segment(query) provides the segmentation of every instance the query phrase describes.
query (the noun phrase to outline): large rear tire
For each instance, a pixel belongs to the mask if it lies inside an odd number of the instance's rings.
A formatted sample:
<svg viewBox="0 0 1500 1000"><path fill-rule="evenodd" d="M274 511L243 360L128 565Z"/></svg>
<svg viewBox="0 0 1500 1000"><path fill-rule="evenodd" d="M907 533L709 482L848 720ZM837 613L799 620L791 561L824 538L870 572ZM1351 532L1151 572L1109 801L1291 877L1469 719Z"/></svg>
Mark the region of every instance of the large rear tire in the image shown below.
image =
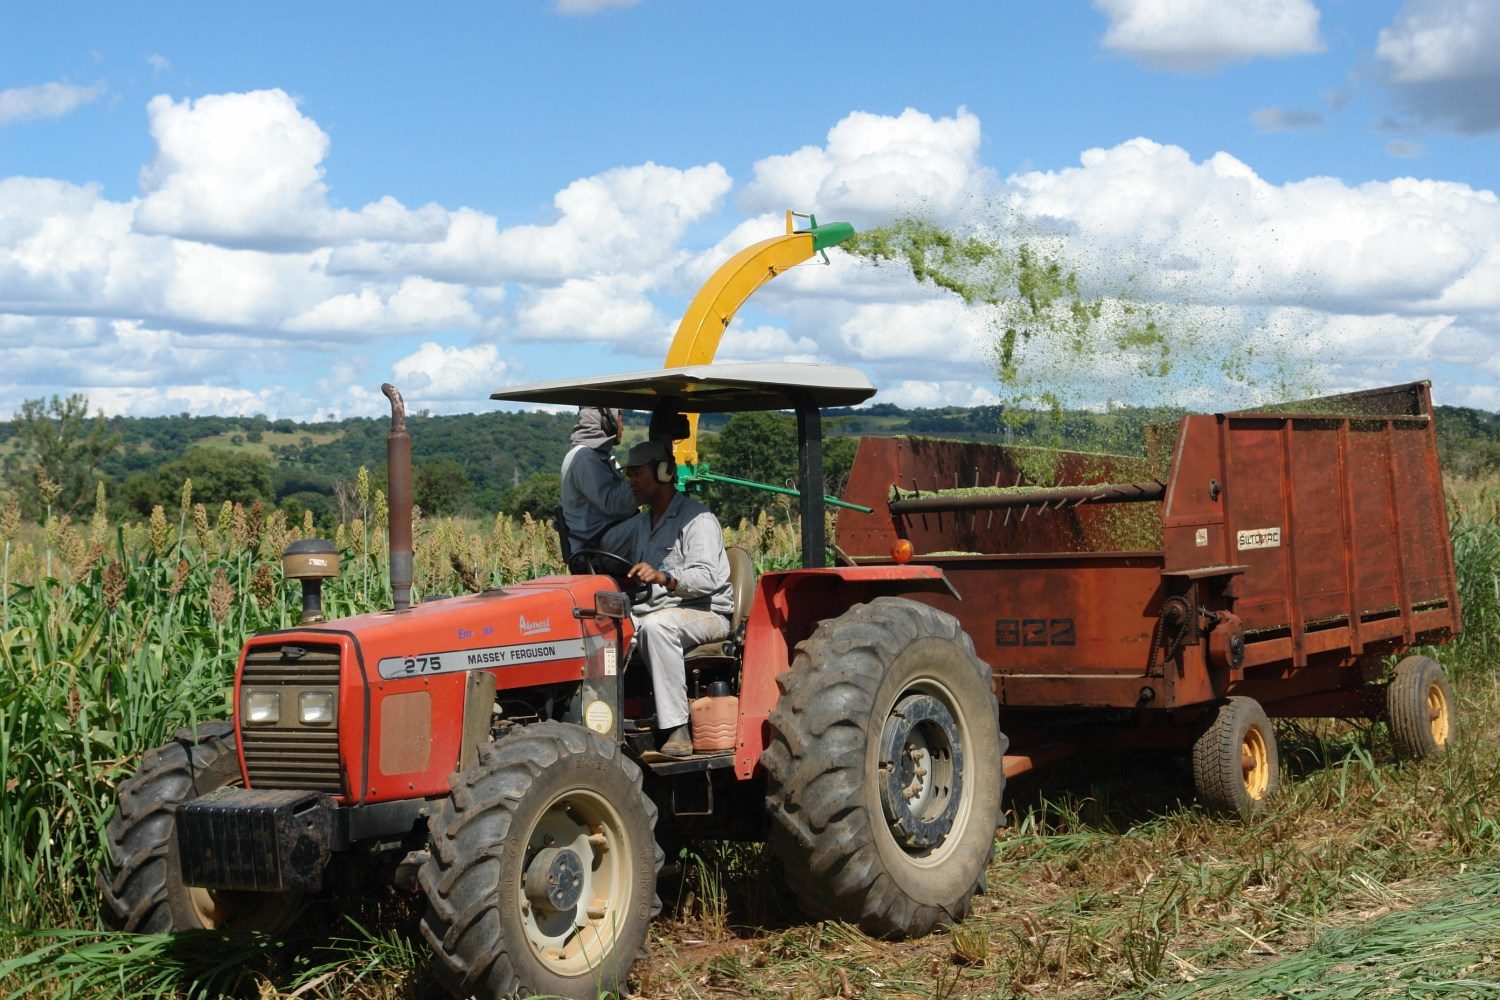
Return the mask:
<svg viewBox="0 0 1500 1000"><path fill-rule="evenodd" d="M1408 656L1398 663L1387 691L1387 719L1396 755L1403 760L1420 760L1445 753L1458 739L1456 704L1453 691L1444 669L1433 659L1423 656Z"/></svg>
<svg viewBox="0 0 1500 1000"><path fill-rule="evenodd" d="M116 811L105 831L110 863L99 874L104 923L117 930L145 933L209 930L278 932L294 917L301 894L214 890L183 884L173 808L220 788L242 784L232 724L216 720L179 733L176 741L146 752L138 772L119 786Z"/></svg>
<svg viewBox="0 0 1500 1000"><path fill-rule="evenodd" d="M1280 788L1279 755L1273 727L1260 704L1251 698L1237 696L1229 698L1210 709L1202 721L1192 752L1194 785L1201 803L1212 812L1248 819L1263 812Z"/></svg>
<svg viewBox="0 0 1500 1000"><path fill-rule="evenodd" d="M434 977L453 996L482 998L541 995L591 999L623 991L631 966L643 949L650 921L660 910L655 883L664 858L652 837L658 811L644 792L641 770L613 744L578 726L543 721L481 748L477 762L452 780L452 794L429 821L431 851L418 876L428 904L421 931L435 954Z"/></svg>
<svg viewBox="0 0 1500 1000"><path fill-rule="evenodd" d="M789 885L811 916L854 922L872 936L895 938L920 935L964 918L992 857L1003 792L1006 739L1000 730L991 669L974 654L972 642L954 617L908 599L881 597L820 625L809 639L799 644L791 668L777 679L782 694L770 717L773 740L762 758L769 775L770 847L785 867Z"/></svg>

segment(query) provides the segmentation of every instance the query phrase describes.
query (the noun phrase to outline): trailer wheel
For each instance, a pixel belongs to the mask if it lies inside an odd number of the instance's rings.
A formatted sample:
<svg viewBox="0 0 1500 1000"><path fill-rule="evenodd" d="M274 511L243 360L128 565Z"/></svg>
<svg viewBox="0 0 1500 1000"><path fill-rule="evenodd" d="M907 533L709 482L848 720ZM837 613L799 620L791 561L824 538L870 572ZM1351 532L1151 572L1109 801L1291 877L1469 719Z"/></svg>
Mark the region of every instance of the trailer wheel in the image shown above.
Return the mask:
<svg viewBox="0 0 1500 1000"><path fill-rule="evenodd" d="M1397 664L1392 681L1387 689L1387 719L1397 757L1404 760L1419 760L1442 754L1458 739L1456 703L1446 672L1435 660L1424 656L1408 656Z"/></svg>
<svg viewBox="0 0 1500 1000"><path fill-rule="evenodd" d="M453 996L491 998L536 994L589 999L623 989L632 964L642 951L650 922L660 909L655 883L664 858L652 835L658 812L644 792L641 770L616 746L579 726L543 721L481 748L477 762L451 780L452 794L429 821L431 851L418 876L428 903L421 931L434 952L436 980Z"/></svg>
<svg viewBox="0 0 1500 1000"><path fill-rule="evenodd" d="M1247 697L1230 697L1209 711L1192 751L1194 784L1200 801L1211 811L1246 818L1259 814L1279 788L1279 755L1272 725L1259 703Z"/></svg>
<svg viewBox="0 0 1500 1000"><path fill-rule="evenodd" d="M810 915L854 922L871 935L890 938L920 935L964 917L992 856L1004 785L1003 756L1007 742L1000 729L991 673L954 617L909 600L884 596L823 623L798 647L790 670L777 677L782 694L770 717L773 738L762 759L769 776L770 847L785 867L790 886Z"/></svg>
<svg viewBox="0 0 1500 1000"><path fill-rule="evenodd" d="M98 874L105 923L113 929L143 933L174 932L191 930L280 931L292 920L301 893L288 892L267 893L210 889L183 884L173 807L224 787L242 785L232 725L224 720L201 724L194 732L182 731L175 741L147 752L137 773L118 787L117 808L106 829L107 865Z"/></svg>

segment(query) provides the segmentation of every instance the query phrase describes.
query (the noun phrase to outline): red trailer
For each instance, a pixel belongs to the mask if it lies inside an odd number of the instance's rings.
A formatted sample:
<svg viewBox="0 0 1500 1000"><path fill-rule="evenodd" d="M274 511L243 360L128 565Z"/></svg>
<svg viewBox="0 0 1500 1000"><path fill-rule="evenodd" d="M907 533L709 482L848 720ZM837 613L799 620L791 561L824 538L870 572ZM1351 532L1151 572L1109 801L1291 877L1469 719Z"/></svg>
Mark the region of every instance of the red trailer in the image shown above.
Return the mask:
<svg viewBox="0 0 1500 1000"><path fill-rule="evenodd" d="M1460 611L1438 463L1429 384L1422 382L1251 411L1184 416L1174 434L1151 434L1153 460L915 438L862 439L844 496L874 512L841 512L835 540L841 552L859 565L909 561L939 566L962 599L935 593L916 598L956 615L993 671L1005 730L1013 740L1006 773L1016 774L1045 759L1085 749L1193 747L1198 790L1207 803L1225 811L1253 813L1276 786L1277 756L1268 716L1389 718L1398 753L1417 757L1440 750L1455 734L1452 693L1440 667L1427 657L1408 656L1385 683L1385 658L1419 644L1445 642L1460 630ZM1067 716L1091 725L1061 726Z"/></svg>

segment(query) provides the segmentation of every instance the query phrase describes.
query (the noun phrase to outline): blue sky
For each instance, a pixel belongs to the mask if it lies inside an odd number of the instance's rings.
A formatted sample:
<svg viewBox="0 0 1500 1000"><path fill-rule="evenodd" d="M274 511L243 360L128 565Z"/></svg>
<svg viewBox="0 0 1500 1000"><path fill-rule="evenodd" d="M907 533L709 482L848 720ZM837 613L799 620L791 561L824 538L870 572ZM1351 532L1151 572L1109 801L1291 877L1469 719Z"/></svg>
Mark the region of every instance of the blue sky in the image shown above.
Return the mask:
<svg viewBox="0 0 1500 1000"><path fill-rule="evenodd" d="M729 252L775 231L786 207L871 226L914 212L961 230L1019 217L1054 235L1058 249L1101 282L1147 273L1139 295L1214 310L1213 329L1279 344L1326 389L1433 376L1440 400L1500 410L1500 210L1495 205L1500 5L1490 0L1098 0L1094 4L721 3L674 0L533 2L477 5L11 5L0 33L0 411L47 392L81 391L110 412L266 413L277 417L380 412L379 382L395 378L418 408L488 410L488 392L510 381L654 366L692 290ZM993 319L836 253L832 265L777 279L742 314L720 353L737 359L814 358L866 367L890 400L918 405L988 401L997 389L985 352ZM1121 370L1069 374L1081 403L1128 398ZM1187 403L1217 403L1203 378L1182 388Z"/></svg>

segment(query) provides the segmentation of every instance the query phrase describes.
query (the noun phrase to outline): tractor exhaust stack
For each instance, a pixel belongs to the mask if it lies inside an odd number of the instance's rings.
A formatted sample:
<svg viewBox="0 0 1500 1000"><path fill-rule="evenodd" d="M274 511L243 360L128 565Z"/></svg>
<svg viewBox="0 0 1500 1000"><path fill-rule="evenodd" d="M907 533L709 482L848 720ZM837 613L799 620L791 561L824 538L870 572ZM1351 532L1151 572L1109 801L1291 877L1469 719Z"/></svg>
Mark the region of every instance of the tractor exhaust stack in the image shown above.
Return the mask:
<svg viewBox="0 0 1500 1000"><path fill-rule="evenodd" d="M381 390L390 399L392 423L387 440L388 462L388 517L390 573L394 611L409 610L413 575L411 439L406 431L404 402L398 388L388 383L382 383Z"/></svg>

